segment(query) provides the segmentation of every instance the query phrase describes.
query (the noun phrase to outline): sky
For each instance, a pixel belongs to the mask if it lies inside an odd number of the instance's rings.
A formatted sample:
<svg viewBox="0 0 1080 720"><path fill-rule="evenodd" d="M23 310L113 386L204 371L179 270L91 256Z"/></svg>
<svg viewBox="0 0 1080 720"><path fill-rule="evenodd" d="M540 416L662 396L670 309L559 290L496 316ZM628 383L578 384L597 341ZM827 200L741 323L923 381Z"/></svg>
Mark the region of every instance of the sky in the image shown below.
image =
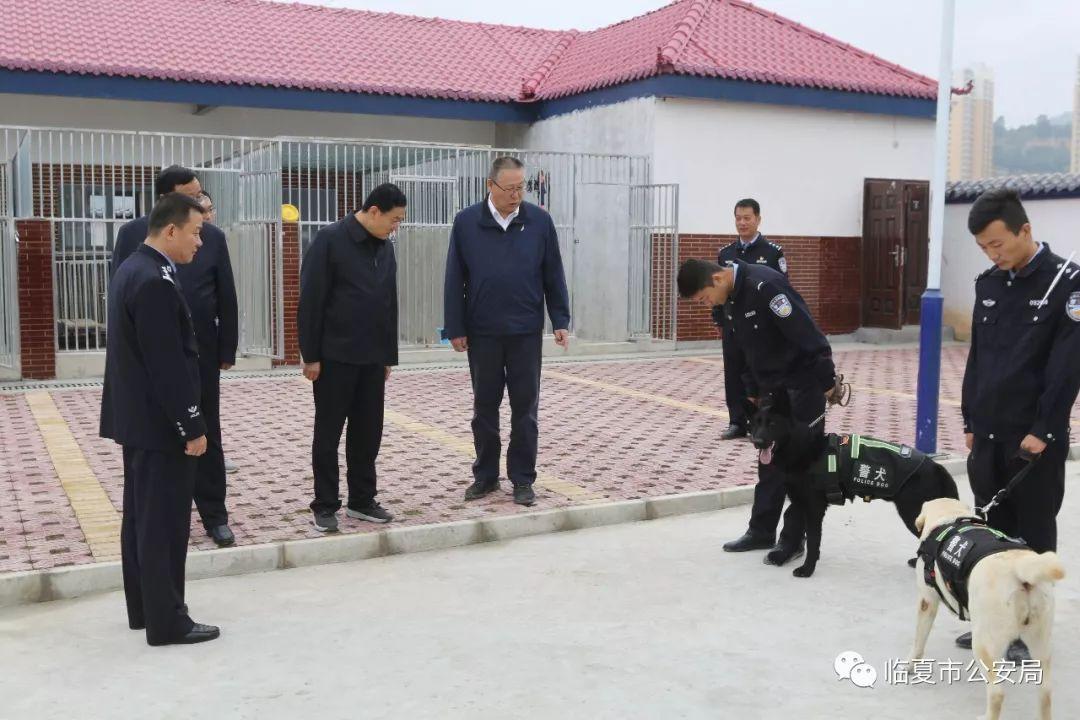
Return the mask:
<svg viewBox="0 0 1080 720"><path fill-rule="evenodd" d="M1080 3L1075 0L957 0L953 68L963 68L979 61L993 69L995 82L995 115L1004 115L1008 127L1033 122L1040 113L1052 116L1071 111L1080 49ZM758 0L754 4L925 75L936 78L940 61L941 0ZM542 3L500 2L482 0L306 0L312 4L552 29L590 30L624 20L667 4L666 0L546 0Z"/></svg>

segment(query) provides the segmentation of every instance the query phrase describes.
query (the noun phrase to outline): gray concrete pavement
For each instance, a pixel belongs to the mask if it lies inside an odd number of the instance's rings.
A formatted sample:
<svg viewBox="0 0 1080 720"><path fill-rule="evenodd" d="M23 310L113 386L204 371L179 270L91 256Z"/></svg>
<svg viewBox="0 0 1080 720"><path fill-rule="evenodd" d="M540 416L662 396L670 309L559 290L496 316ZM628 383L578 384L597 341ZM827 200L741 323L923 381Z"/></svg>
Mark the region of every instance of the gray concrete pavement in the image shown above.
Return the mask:
<svg viewBox="0 0 1080 720"><path fill-rule="evenodd" d="M120 593L0 610L0 718L9 719L240 718L589 718L851 718L974 717L982 713L984 685L964 682L929 686L888 685L885 675L888 659L904 657L912 641L915 595L912 571L904 564L915 546L889 504L861 504L828 511L822 560L814 577L805 581L761 563L762 554L725 555L720 545L744 529L748 508L542 536L451 550L188 583L188 599L196 620L222 625L223 638L201 646L149 648L140 633L127 630ZM1057 588L1055 710L1058 718L1080 717L1080 687L1069 681L1080 673L1080 564L1076 560L1080 468L1072 464L1060 542L1068 576ZM833 659L845 650L859 651L880 675L875 688L862 689L835 677ZM929 640L928 656L967 663L971 657L951 644L965 624L942 611ZM1035 688L1017 686L1006 695L1006 718L1033 717Z"/></svg>

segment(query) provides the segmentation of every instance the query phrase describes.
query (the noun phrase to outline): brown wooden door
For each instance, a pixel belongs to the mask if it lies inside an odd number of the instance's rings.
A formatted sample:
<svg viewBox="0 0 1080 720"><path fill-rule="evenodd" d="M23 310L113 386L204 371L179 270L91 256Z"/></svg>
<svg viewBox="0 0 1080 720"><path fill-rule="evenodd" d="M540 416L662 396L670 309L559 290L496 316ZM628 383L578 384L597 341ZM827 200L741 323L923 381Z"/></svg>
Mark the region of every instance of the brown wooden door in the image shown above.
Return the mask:
<svg viewBox="0 0 1080 720"><path fill-rule="evenodd" d="M903 234L904 194L902 181L890 180L865 180L864 190L863 254L863 326L897 329L901 328L903 303L902 260L904 238Z"/></svg>
<svg viewBox="0 0 1080 720"><path fill-rule="evenodd" d="M904 182L904 202L905 206L903 224L904 250L902 258L902 268L904 280L904 290L905 324L918 324L920 320L921 297L926 288L928 269L928 256L929 244L928 229L929 207L929 183L921 181Z"/></svg>

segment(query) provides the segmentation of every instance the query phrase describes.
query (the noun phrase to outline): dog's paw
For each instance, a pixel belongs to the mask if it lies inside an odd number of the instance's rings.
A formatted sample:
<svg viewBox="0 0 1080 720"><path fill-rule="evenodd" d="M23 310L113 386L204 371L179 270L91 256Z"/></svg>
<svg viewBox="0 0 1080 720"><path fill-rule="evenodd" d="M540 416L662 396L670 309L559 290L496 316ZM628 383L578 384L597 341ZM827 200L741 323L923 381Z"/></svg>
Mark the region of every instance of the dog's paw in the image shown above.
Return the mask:
<svg viewBox="0 0 1080 720"><path fill-rule="evenodd" d="M812 576L816 568L816 566L805 564L795 569L794 569L792 573L794 577L805 578Z"/></svg>

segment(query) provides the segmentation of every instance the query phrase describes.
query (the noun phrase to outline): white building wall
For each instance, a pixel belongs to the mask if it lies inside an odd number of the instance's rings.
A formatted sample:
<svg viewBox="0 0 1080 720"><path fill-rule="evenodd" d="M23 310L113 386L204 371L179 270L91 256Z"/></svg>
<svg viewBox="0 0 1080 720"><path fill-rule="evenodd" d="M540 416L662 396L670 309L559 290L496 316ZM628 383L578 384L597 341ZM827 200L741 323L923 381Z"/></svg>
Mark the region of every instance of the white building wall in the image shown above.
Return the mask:
<svg viewBox="0 0 1080 720"><path fill-rule="evenodd" d="M629 100L624 102L581 110L540 121L531 125L517 124L498 124L496 134L496 142L500 147L587 153L599 153L633 155L651 155L653 151L656 98L649 97Z"/></svg>
<svg viewBox="0 0 1080 720"><path fill-rule="evenodd" d="M195 105L187 104L0 94L0 125L15 125L222 135L239 135L253 137L292 136L398 140L492 146L495 136L495 122L269 109L222 107L214 109L203 115L193 115Z"/></svg>
<svg viewBox="0 0 1080 720"><path fill-rule="evenodd" d="M655 108L654 182L680 184L680 231L684 233L734 233L733 206L739 198L752 197L762 203L762 230L765 234L815 236L860 236L862 231L863 183L865 178L930 179L934 128L933 120L821 110L773 105L685 99L659 99Z"/></svg>
<svg viewBox="0 0 1080 720"><path fill-rule="evenodd" d="M981 251L967 228L967 218L971 207L970 203L946 205L942 273L942 291L944 298L944 323L953 326L959 339L970 338L971 315L975 297L974 280L977 275L990 267L990 262ZM1056 254L1066 259L1074 250L1077 254L1075 261L1080 261L1080 237L1075 232L1080 223L1080 198L1028 200L1023 203L1032 225L1033 238L1046 242Z"/></svg>

